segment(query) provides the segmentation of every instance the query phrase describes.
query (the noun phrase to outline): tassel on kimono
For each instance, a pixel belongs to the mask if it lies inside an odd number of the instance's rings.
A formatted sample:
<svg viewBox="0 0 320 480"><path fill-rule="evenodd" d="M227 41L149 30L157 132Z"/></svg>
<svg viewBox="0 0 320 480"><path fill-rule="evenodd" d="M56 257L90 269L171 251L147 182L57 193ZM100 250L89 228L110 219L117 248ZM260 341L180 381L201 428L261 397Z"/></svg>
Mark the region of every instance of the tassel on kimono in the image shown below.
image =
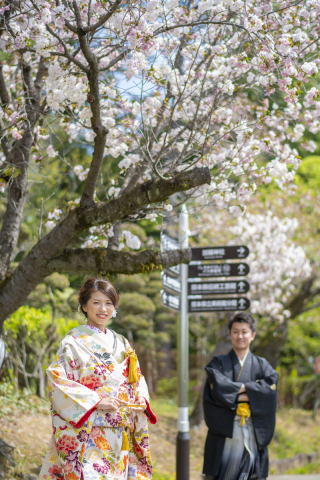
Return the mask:
<svg viewBox="0 0 320 480"><path fill-rule="evenodd" d="M128 438L125 428L122 432L122 445L121 450L124 451L129 451L130 449Z"/></svg>
<svg viewBox="0 0 320 480"><path fill-rule="evenodd" d="M237 415L241 416L240 426L241 424L241 426L245 425L246 417L251 417L251 411L250 407L248 403L239 403L236 412Z"/></svg>
<svg viewBox="0 0 320 480"><path fill-rule="evenodd" d="M137 355L136 355L134 350L130 347L129 347L126 353L126 359L129 355L130 359L129 366L129 371L128 382L132 384L138 381L139 377L138 378L137 363Z"/></svg>

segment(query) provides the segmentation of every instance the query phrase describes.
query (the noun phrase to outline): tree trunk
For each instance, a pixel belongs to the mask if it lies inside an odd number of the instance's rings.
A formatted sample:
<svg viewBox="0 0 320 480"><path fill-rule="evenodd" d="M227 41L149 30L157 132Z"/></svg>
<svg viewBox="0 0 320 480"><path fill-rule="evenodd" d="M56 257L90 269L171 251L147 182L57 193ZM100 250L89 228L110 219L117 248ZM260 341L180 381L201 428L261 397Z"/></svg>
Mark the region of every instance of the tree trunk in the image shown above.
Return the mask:
<svg viewBox="0 0 320 480"><path fill-rule="evenodd" d="M211 358L214 356L225 354L229 352L232 347L229 336L228 331L228 318L220 328L218 341L214 350L210 357ZM193 427L197 427L201 425L204 419L203 405L202 401L204 385L205 385L206 377L202 383L202 386L198 397L193 410L189 418L190 426Z"/></svg>

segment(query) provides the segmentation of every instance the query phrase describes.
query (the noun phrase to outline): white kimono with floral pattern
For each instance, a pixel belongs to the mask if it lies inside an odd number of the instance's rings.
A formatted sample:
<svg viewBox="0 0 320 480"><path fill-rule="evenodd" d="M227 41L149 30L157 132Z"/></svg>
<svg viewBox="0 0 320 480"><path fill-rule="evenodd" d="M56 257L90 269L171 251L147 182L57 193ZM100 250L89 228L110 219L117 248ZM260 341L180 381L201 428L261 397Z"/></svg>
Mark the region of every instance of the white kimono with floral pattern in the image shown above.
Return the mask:
<svg viewBox="0 0 320 480"><path fill-rule="evenodd" d="M116 397L134 404L140 396L149 399L146 382L138 367L139 379L135 384L128 383L129 365L129 357L125 359L125 352L130 346L127 340L108 329L106 334L95 327L85 325L71 330L61 343L56 358L47 371L52 414L53 434L39 477L40 480L140 480L152 478L152 467L149 444L147 417L143 412L132 411L128 408L110 414L95 408L103 397L110 396ZM122 432L125 427L128 436L130 451L122 450Z"/></svg>

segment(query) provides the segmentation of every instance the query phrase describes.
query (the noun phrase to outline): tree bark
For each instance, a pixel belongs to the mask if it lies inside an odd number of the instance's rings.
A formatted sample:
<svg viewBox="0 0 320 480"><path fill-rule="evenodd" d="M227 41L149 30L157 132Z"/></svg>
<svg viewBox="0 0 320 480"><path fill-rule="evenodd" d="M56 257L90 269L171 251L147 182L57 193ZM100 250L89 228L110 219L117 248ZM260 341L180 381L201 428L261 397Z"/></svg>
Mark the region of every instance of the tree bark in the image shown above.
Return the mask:
<svg viewBox="0 0 320 480"><path fill-rule="evenodd" d="M232 347L228 332L228 323L227 321L222 324L220 328L219 337L217 344L213 352L210 356L211 359L214 356L225 354L229 352ZM202 401L203 395L203 391L206 380L206 377L205 377L198 397L193 410L189 418L190 426L193 427L197 427L201 425L204 419L203 405Z"/></svg>
<svg viewBox="0 0 320 480"><path fill-rule="evenodd" d="M162 253L154 250L147 250L135 253L124 252L120 252L107 248L101 248L85 249L80 248L76 249L66 249L61 256L53 260L48 264L48 268L53 272L66 273L91 273L104 275L117 273L128 274L145 273L157 268L166 268L169 266L184 263L188 264L191 260L191 249L166 251Z"/></svg>
<svg viewBox="0 0 320 480"><path fill-rule="evenodd" d="M14 257L20 231L21 224L23 217L23 212L28 193L28 175L30 155L32 144L34 140L34 129L37 121L41 114L40 102L43 79L46 68L42 58L40 61L35 83L33 80L32 68L28 65L23 65L22 70L26 99L26 104L27 120L25 129L21 139L16 141L14 145L6 157L5 166L19 169L20 173L16 177L9 180L7 207L4 216L0 236L0 282L4 279ZM2 67L0 70L0 95L3 107L7 104L9 100L3 76Z"/></svg>

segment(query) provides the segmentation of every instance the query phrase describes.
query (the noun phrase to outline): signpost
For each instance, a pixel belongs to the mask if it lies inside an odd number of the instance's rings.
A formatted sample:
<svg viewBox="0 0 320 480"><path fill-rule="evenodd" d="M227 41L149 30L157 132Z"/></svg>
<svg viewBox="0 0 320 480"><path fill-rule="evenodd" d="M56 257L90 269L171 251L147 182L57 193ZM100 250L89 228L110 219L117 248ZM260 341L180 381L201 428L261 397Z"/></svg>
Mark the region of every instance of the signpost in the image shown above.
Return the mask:
<svg viewBox="0 0 320 480"><path fill-rule="evenodd" d="M179 249L179 243L167 235L165 234L161 234L161 250L163 251L174 250ZM180 265L176 265L176 266L169 267L165 270L169 272L169 274L173 274L176 276L180 276Z"/></svg>
<svg viewBox="0 0 320 480"><path fill-rule="evenodd" d="M205 295L228 294L243 294L248 292L250 288L250 284L245 280L231 280L227 281L222 281L188 282L188 291L189 295Z"/></svg>
<svg viewBox="0 0 320 480"><path fill-rule="evenodd" d="M180 317L178 323L177 348L178 357L177 361L178 367L178 427L176 457L176 480L189 480L189 445L190 441L189 432L188 395L189 365L189 345L188 292L188 266L182 263L180 267L181 277ZM185 205L183 205L179 218L179 245L182 250L189 247L189 224L188 213Z"/></svg>
<svg viewBox="0 0 320 480"><path fill-rule="evenodd" d="M223 246L219 247L202 247L192 248L192 261L201 260L201 261L210 260L216 260L239 259L243 259L249 256L249 251L248 247L244 246Z"/></svg>
<svg viewBox="0 0 320 480"><path fill-rule="evenodd" d="M250 270L248 263L240 262L242 263L214 263L191 265L189 267L189 278L195 278L200 277L204 278L213 277L229 277L244 276L248 274Z"/></svg>
<svg viewBox="0 0 320 480"><path fill-rule="evenodd" d="M223 312L243 310L247 310L250 306L250 300L245 297L238 298L231 298L199 299L189 299L189 313L206 312Z"/></svg>
<svg viewBox="0 0 320 480"><path fill-rule="evenodd" d="M163 290L160 291L162 292L160 292L163 305L164 305L175 310L180 310L180 297L170 294Z"/></svg>
<svg viewBox="0 0 320 480"><path fill-rule="evenodd" d="M179 294L181 293L181 283L180 279L175 276L168 273L169 272L164 272L161 274L162 278L162 283L164 287L164 288L175 292Z"/></svg>

